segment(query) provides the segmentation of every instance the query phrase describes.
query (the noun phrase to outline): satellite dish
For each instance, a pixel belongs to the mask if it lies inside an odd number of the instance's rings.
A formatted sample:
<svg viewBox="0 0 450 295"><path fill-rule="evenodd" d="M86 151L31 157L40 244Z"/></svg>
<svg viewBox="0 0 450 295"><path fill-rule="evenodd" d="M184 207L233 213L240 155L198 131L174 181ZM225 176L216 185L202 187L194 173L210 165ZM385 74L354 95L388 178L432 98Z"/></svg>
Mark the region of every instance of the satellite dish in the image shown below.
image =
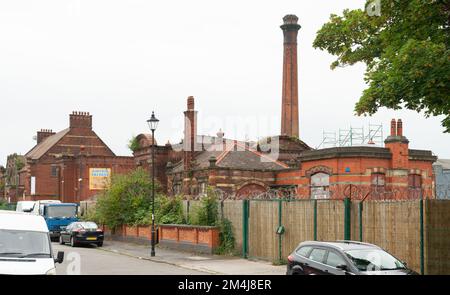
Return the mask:
<svg viewBox="0 0 450 295"><path fill-rule="evenodd" d="M36 141L37 141L37 136L35 135L31 138Z"/></svg>

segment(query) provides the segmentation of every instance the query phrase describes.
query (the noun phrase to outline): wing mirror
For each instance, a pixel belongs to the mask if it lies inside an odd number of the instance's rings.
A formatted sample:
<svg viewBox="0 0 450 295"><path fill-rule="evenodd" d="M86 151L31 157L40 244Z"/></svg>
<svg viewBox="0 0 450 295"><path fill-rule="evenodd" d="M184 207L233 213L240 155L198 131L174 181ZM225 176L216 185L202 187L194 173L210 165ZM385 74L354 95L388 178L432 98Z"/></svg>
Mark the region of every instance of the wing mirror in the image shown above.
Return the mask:
<svg viewBox="0 0 450 295"><path fill-rule="evenodd" d="M53 261L56 263L62 263L64 260L64 252L62 251L58 251L57 256L57 258Z"/></svg>
<svg viewBox="0 0 450 295"><path fill-rule="evenodd" d="M341 270L344 271L348 271L348 269L347 265L341 264L343 265L340 265L336 266L336 268Z"/></svg>

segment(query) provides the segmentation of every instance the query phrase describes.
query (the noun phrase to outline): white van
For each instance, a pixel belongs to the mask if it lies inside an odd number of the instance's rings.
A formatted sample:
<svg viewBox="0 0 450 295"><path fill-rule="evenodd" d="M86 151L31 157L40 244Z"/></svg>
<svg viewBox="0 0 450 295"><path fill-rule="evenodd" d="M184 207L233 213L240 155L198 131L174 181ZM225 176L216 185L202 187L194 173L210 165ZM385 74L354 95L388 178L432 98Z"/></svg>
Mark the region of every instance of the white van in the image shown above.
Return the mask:
<svg viewBox="0 0 450 295"><path fill-rule="evenodd" d="M40 201L35 201L35 203L34 207L32 211L32 213L38 215L42 215L42 209L45 204L54 203L61 203L61 201L59 200L38 200Z"/></svg>
<svg viewBox="0 0 450 295"><path fill-rule="evenodd" d="M47 225L43 217L32 214L0 210L0 274L22 275L52 275L56 274L55 263L62 263L64 258L64 252L58 252L56 260L53 254Z"/></svg>
<svg viewBox="0 0 450 295"><path fill-rule="evenodd" d="M18 203L17 201L16 210L18 212L30 212L34 209L35 203L35 201L19 201Z"/></svg>

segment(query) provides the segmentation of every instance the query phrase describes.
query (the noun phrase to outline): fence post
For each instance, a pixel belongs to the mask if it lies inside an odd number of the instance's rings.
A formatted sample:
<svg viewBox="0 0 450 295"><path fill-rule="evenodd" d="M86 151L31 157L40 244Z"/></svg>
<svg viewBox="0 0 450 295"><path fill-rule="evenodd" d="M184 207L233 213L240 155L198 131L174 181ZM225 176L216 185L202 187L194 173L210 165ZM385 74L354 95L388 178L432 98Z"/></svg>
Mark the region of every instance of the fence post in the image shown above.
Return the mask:
<svg viewBox="0 0 450 295"><path fill-rule="evenodd" d="M278 226L281 227L282 225L282 201L280 198L278 201ZM281 263L282 259L282 234L278 234L279 239L278 243L279 260Z"/></svg>
<svg viewBox="0 0 450 295"><path fill-rule="evenodd" d="M314 202L313 221L313 226L314 240L317 241L317 201L315 198Z"/></svg>
<svg viewBox="0 0 450 295"><path fill-rule="evenodd" d="M186 220L189 225L190 219L190 200L187 200L186 211L186 217L187 215Z"/></svg>
<svg viewBox="0 0 450 295"><path fill-rule="evenodd" d="M344 240L351 240L351 203L350 198L345 198L344 201Z"/></svg>
<svg viewBox="0 0 450 295"><path fill-rule="evenodd" d="M424 275L424 230L424 201L422 196L421 195L420 204L420 267L421 275Z"/></svg>
<svg viewBox="0 0 450 295"><path fill-rule="evenodd" d="M363 240L363 220L362 222L363 215L362 217L363 209L363 203L362 201L358 203L359 215L359 241L362 242Z"/></svg>
<svg viewBox="0 0 450 295"><path fill-rule="evenodd" d="M248 217L249 209L249 200L244 199L243 202L243 223L242 221L243 229L243 235L242 248L242 252L243 258L248 258L248 221L249 215Z"/></svg>

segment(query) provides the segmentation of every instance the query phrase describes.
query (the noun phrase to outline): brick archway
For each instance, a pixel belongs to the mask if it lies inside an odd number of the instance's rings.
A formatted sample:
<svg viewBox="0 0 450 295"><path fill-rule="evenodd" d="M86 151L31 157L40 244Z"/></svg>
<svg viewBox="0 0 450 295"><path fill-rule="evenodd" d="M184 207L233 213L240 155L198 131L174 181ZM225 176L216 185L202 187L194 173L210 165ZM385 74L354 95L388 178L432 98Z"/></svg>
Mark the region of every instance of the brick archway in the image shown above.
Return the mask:
<svg viewBox="0 0 450 295"><path fill-rule="evenodd" d="M250 196L266 192L268 189L267 185L265 183L258 181L249 181L242 184L237 188L236 193L237 198L241 199Z"/></svg>

